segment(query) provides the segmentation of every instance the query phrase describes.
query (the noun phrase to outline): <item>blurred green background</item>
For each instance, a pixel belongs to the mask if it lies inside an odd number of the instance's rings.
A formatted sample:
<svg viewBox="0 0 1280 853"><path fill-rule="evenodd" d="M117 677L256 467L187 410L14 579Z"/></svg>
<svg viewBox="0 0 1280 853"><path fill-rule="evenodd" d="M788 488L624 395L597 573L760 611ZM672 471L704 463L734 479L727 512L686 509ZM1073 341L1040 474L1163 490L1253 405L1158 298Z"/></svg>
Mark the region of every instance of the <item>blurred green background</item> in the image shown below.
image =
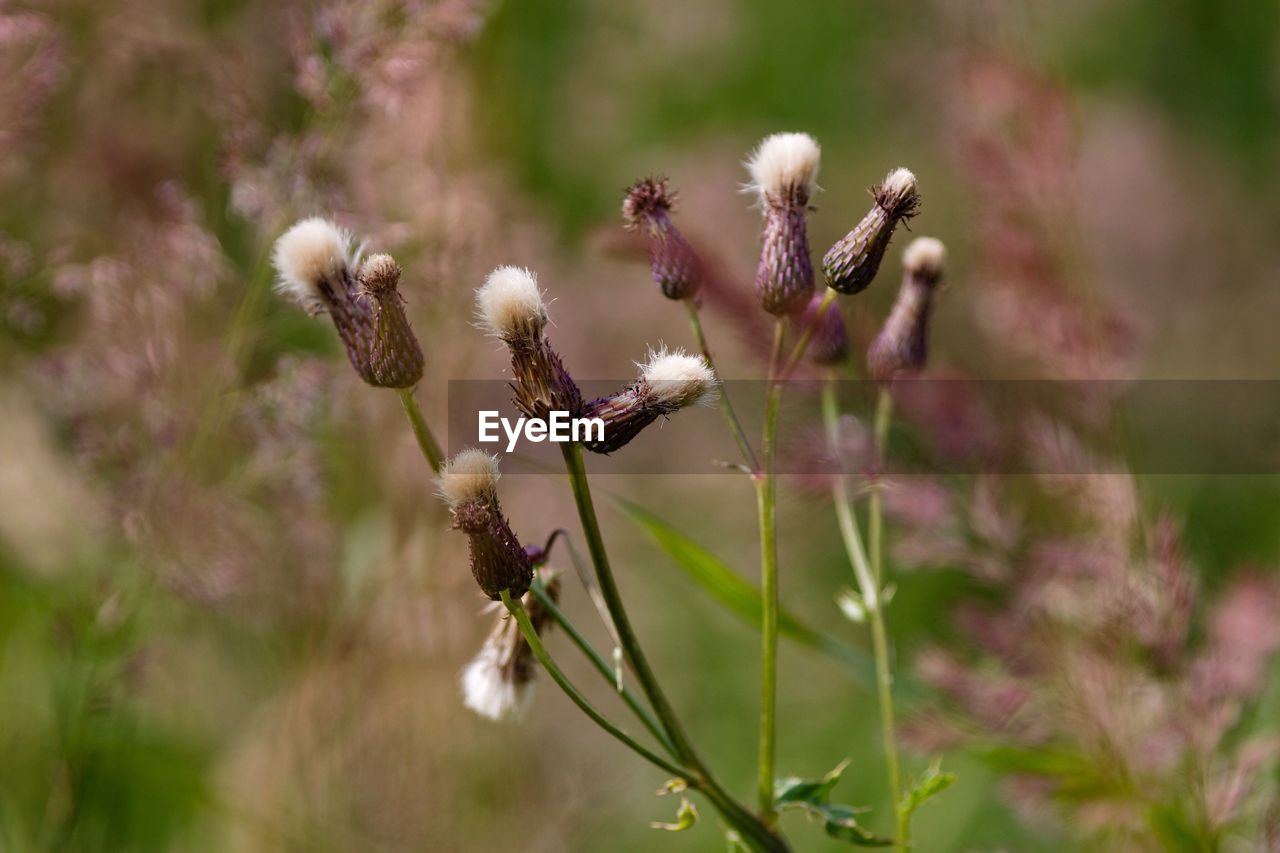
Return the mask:
<svg viewBox="0 0 1280 853"><path fill-rule="evenodd" d="M615 258L620 191L639 175L664 172L682 192L681 222L746 287L755 261L757 216L740 193L742 157L767 132L802 129L822 141L823 163L811 232L815 250L834 242L866 208L864 189L900 163L919 174L926 207L913 229L947 240L957 273L938 316L936 362L986 376L1019 371L982 340L970 291L980 285L980 211L999 190L964 172L965 101L956 68L987 56L1045 82L1068 112L1070 151L1048 207L1065 209L1073 276L1134 319L1139 377L1274 378L1280 261L1280 6L1272 0L1085 0L1071 3L710 0L306 3L129 0L107 3L0 4L4 62L0 229L4 470L0 479L0 850L723 850L709 807L693 832L660 835L645 823L670 818L676 804L652 797L662 779L581 721L546 682L522 726L494 726L463 711L456 681L489 624L394 399L354 380L331 332L270 294L269 244L295 216L330 213L403 261L407 300L430 364L420 394L429 415L442 411L447 379L501 377L504 358L471 327L470 292L497 263L535 266L555 301L557 345L590 378L625 377L647 343L691 344L681 310L660 300L639 265ZM697 592L662 553L615 512L605 512L616 564L648 651L704 753L738 795L751 792L758 691L757 634ZM838 799L870 807L868 824L887 830L874 701L829 660L783 645L780 769L812 777L851 757ZM1187 546L1209 590L1241 564L1274 567L1280 546L1280 479L1144 477L1142 498L1182 520ZM1067 834L1015 817L993 772L959 753L946 760L961 782L919 815L917 850L1070 850ZM730 477L608 478L600 487L658 509L750 579L756 571L751 487ZM784 488L783 598L812 623L861 646L864 632L842 620L831 599L849 581L829 505ZM964 596L992 594L956 570L903 575L890 619L900 662L931 641L956 642L948 609ZM530 542L574 521L566 489L554 478L510 476L503 506ZM714 311L707 322L727 376L760 376L760 359ZM611 700L557 636L550 648L606 708ZM838 849L796 815L787 817L798 850ZM604 643L582 590L570 583L565 608ZM883 315L894 288L875 288L854 323Z"/></svg>

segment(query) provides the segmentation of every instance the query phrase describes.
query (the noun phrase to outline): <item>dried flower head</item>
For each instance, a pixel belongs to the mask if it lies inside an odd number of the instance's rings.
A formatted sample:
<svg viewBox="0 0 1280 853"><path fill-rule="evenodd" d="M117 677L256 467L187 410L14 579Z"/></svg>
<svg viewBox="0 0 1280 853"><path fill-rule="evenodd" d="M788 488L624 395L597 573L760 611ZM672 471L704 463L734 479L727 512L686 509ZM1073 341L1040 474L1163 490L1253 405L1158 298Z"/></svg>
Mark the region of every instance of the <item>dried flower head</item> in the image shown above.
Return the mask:
<svg viewBox="0 0 1280 853"><path fill-rule="evenodd" d="M849 342L847 328L843 317L835 304L830 305L819 318L816 312L824 299L815 293L800 320L800 327L805 328L812 324L814 328L807 354L811 361L820 365L833 365L846 361L849 351Z"/></svg>
<svg viewBox="0 0 1280 853"><path fill-rule="evenodd" d="M388 255L375 255L361 265L358 252L353 250L351 234L328 220L315 217L298 222L276 241L272 259L279 275L277 291L295 300L311 314L329 313L350 360L360 377L375 387L411 388L422 376L424 356L407 320L397 288L400 269Z"/></svg>
<svg viewBox="0 0 1280 853"><path fill-rule="evenodd" d="M675 193L669 190L666 179L649 177L636 182L628 189L623 202L622 211L627 227L632 230L643 230L647 238L652 277L667 298L681 300L695 297L701 286L703 277L701 260L693 248L675 226L669 215L675 203Z"/></svg>
<svg viewBox="0 0 1280 853"><path fill-rule="evenodd" d="M527 417L545 419L551 411L565 411L577 417L583 405L580 391L544 334L550 317L532 271L505 265L494 270L476 294L477 311L483 328L505 342L510 353L514 378L514 403Z"/></svg>
<svg viewBox="0 0 1280 853"><path fill-rule="evenodd" d="M855 294L864 290L874 280L897 224L913 217L918 213L920 202L915 175L905 168L897 168L890 172L883 182L869 190L876 203L853 229L827 251L823 259L823 272L828 286L844 294Z"/></svg>
<svg viewBox="0 0 1280 853"><path fill-rule="evenodd" d="M461 452L446 462L439 476L439 489L453 516L453 527L466 533L469 538L472 572L483 593L496 601L506 589L514 596L524 595L532 579L532 561L502 514L496 490L499 473L496 458L479 450L471 449Z"/></svg>
<svg viewBox="0 0 1280 853"><path fill-rule="evenodd" d="M867 362L869 375L880 381L889 381L898 375L920 372L927 361L928 329L934 291L942 279L946 250L941 242L933 238L921 237L912 242L904 253L904 280L893 308L881 331L868 349Z"/></svg>
<svg viewBox="0 0 1280 853"><path fill-rule="evenodd" d="M503 611L479 652L463 671L461 679L465 706L479 715L492 720L502 722L518 720L528 706L536 673L536 659L513 618ZM522 602L534 629L540 635L553 624L541 601L531 593L525 593ZM547 593L554 601L559 599L560 583L558 577L550 576L544 581Z"/></svg>
<svg viewBox="0 0 1280 853"><path fill-rule="evenodd" d="M715 374L701 357L690 355L680 350L670 351L663 348L650 353L645 363L637 365L642 372L636 382L621 391L588 403L584 413L585 417L602 419L605 423L602 440L585 442L584 446L590 451L606 454L614 452L627 444L651 423L684 407L712 402L718 391Z"/></svg>
<svg viewBox="0 0 1280 853"><path fill-rule="evenodd" d="M816 180L820 159L820 149L813 137L800 133L779 133L763 139L746 164L751 177L749 188L757 194L763 212L762 249L755 281L757 293L765 310L777 316L796 314L804 309L813 293L814 279L807 234L806 215L810 199L816 188Z"/></svg>

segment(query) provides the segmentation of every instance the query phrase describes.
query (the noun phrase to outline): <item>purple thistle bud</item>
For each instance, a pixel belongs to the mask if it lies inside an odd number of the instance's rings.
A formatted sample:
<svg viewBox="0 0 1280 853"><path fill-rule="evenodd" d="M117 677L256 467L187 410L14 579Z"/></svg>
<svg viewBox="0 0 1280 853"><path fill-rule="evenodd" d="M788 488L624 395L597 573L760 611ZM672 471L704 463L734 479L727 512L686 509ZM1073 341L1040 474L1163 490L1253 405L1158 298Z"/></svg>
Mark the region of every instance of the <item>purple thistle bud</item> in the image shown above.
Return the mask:
<svg viewBox="0 0 1280 853"><path fill-rule="evenodd" d="M637 182L627 190L622 207L623 217L629 230L642 230L647 237L652 277L667 298L675 300L693 299L699 291L703 280L701 259L673 223L669 215L676 201L676 193L669 190L666 179L650 177Z"/></svg>
<svg viewBox="0 0 1280 853"><path fill-rule="evenodd" d="M469 538L472 573L481 589L490 599L499 600L502 591L507 590L514 596L524 595L532 580L533 567L530 557L513 532L502 514L496 491L499 474L496 458L478 450L471 449L461 452L446 463L439 476L440 492L448 504L453 517L453 528L463 531Z"/></svg>
<svg viewBox="0 0 1280 853"><path fill-rule="evenodd" d="M531 648L525 640L516 621L503 611L479 652L463 671L461 679L465 706L478 714L494 721L510 721L518 719L528 705L536 673L536 659ZM539 598L527 592L522 601L533 628L540 636L554 624ZM553 601L558 601L561 587L559 577L544 575L546 592Z"/></svg>
<svg viewBox="0 0 1280 853"><path fill-rule="evenodd" d="M715 375L701 357L689 355L680 350L672 352L664 349L651 353L636 382L619 392L593 401L587 405L583 417L600 418L604 423L603 440L585 442L584 447L592 452L609 454L626 445L648 426L660 417L668 416L684 407L713 400L717 391Z"/></svg>
<svg viewBox="0 0 1280 853"><path fill-rule="evenodd" d="M514 381L514 402L521 412L531 418L546 419L551 411L565 411L576 417L582 412L583 403L580 391L547 339L544 331L550 318L533 272L511 266L494 269L476 295L477 309L481 324L488 332L504 341L510 351Z"/></svg>
<svg viewBox="0 0 1280 853"><path fill-rule="evenodd" d="M874 206L850 232L828 250L823 259L823 272L828 286L844 294L856 294L866 289L874 279L898 222L910 219L918 213L920 202L915 175L905 168L898 168L888 174L883 183L872 188L870 192L875 201Z"/></svg>
<svg viewBox="0 0 1280 853"><path fill-rule="evenodd" d="M277 240L272 258L279 275L277 291L294 299L311 314L328 313L358 375L369 384L380 387L407 388L416 383L422 376L423 355L405 315L397 290L399 267L386 255L374 256L375 267L370 270L377 279L372 286L364 281L366 264L360 267L358 253L353 250L351 234L330 221L315 217L299 221Z"/></svg>
<svg viewBox="0 0 1280 853"><path fill-rule="evenodd" d="M843 317L835 304L830 305L823 315L815 320L817 309L823 300L822 296L816 294L811 300L800 320L799 326L803 329L814 323L814 329L807 353L810 360L818 365L836 365L846 360L849 352L849 342L847 330Z"/></svg>
<svg viewBox="0 0 1280 853"><path fill-rule="evenodd" d="M765 311L778 316L792 315L803 311L813 293L814 277L807 235L806 217L809 201L815 189L821 149L811 136L800 133L780 133L768 137L761 142L746 164L752 179L749 189L756 192L763 212L762 249L755 281L756 292Z"/></svg>
<svg viewBox="0 0 1280 853"><path fill-rule="evenodd" d="M873 341L867 352L868 373L874 379L887 382L899 375L916 373L923 369L927 360L928 327L934 293L943 276L946 253L945 246L937 239L922 237L913 241L904 252L904 280L893 308L881 331Z"/></svg>

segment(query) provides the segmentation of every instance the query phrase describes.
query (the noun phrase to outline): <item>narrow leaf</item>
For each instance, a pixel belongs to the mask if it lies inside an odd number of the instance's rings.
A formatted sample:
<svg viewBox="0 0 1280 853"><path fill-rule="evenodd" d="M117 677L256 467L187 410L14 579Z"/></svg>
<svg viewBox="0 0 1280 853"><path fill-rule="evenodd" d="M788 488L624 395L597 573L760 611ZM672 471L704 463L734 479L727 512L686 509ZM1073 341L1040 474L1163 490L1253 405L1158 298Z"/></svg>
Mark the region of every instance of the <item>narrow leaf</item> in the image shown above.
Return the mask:
<svg viewBox="0 0 1280 853"><path fill-rule="evenodd" d="M690 800L683 797L674 823L668 823L656 821L650 823L650 828L673 832L681 832L689 829L697 823L698 815L696 808Z"/></svg>
<svg viewBox="0 0 1280 853"><path fill-rule="evenodd" d="M761 623L762 603L759 590L713 554L651 512L627 500L614 497L615 501L627 517L651 538L695 583L744 620L758 629ZM862 685L869 686L874 683L873 667L865 652L826 635L810 627L785 610L780 610L778 620L780 633L792 640L824 654L846 668Z"/></svg>
<svg viewBox="0 0 1280 853"><path fill-rule="evenodd" d="M912 815L921 804L952 786L956 779L955 774L941 771L939 762L935 761L914 783L909 791L904 794L900 808L906 816Z"/></svg>

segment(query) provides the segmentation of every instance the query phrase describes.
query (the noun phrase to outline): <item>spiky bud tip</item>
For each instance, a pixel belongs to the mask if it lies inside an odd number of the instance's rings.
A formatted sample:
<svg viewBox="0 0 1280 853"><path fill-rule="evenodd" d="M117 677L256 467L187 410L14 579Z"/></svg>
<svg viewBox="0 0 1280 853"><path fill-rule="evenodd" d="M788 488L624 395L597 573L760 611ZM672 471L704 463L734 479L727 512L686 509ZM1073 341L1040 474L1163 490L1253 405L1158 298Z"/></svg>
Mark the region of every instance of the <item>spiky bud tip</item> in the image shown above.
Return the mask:
<svg viewBox="0 0 1280 853"><path fill-rule="evenodd" d="M882 183L872 189L872 194L878 205L886 211L892 220L909 219L918 213L920 201L916 176L908 169L900 167L888 173Z"/></svg>
<svg viewBox="0 0 1280 853"><path fill-rule="evenodd" d="M690 355L679 349L672 351L663 348L656 351L651 351L645 363L638 365L641 369L641 378L652 390L659 405L673 409L714 401L717 394L716 376L702 357Z"/></svg>
<svg viewBox="0 0 1280 853"><path fill-rule="evenodd" d="M633 230L643 226L654 227L660 218L672 210L676 200L676 193L669 189L667 179L663 177L648 177L638 181L628 188L622 204L622 214L626 226Z"/></svg>
<svg viewBox="0 0 1280 853"><path fill-rule="evenodd" d="M403 271L391 255L383 253L371 255L365 259L360 268L358 277L365 290L376 296L382 296L396 291Z"/></svg>
<svg viewBox="0 0 1280 853"><path fill-rule="evenodd" d="M529 270L513 266L504 266L493 270L476 294L477 311L481 324L488 332L509 342L522 339L537 339L548 321L547 309L535 275Z"/></svg>
<svg viewBox="0 0 1280 853"><path fill-rule="evenodd" d="M329 220L319 217L313 217L297 222L276 241L273 252L273 263L279 276L277 291L295 300L309 312L316 313L327 308L326 284L331 290L349 270L355 260L350 233Z"/></svg>
<svg viewBox="0 0 1280 853"><path fill-rule="evenodd" d="M496 502L496 487L500 474L496 457L477 449L467 449L448 460L439 474L439 491L452 510L472 501L491 503Z"/></svg>
<svg viewBox="0 0 1280 853"><path fill-rule="evenodd" d="M746 164L751 180L749 188L758 193L762 204L796 200L806 205L816 187L816 180L820 162L820 147L814 138L806 133L775 133L762 140L750 156Z"/></svg>

